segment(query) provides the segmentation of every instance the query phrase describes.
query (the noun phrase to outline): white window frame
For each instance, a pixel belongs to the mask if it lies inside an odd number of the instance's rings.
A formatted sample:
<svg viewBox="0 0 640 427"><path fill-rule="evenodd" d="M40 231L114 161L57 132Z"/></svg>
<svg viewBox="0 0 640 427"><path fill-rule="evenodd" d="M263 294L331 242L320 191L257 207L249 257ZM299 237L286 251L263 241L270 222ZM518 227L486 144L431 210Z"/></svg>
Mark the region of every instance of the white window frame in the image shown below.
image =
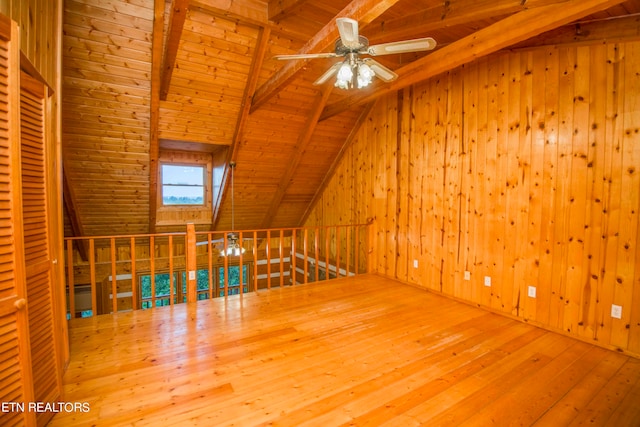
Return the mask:
<svg viewBox="0 0 640 427"><path fill-rule="evenodd" d="M163 207L199 207L206 206L208 201L207 198L207 188L208 184L207 179L208 173L206 164L188 163L161 162L160 167L160 202ZM202 185L176 184L173 183L165 184L164 175L164 166L172 167L201 168L202 176ZM165 191L165 186L195 187L202 188L202 203L165 203L165 199L164 195Z"/></svg>

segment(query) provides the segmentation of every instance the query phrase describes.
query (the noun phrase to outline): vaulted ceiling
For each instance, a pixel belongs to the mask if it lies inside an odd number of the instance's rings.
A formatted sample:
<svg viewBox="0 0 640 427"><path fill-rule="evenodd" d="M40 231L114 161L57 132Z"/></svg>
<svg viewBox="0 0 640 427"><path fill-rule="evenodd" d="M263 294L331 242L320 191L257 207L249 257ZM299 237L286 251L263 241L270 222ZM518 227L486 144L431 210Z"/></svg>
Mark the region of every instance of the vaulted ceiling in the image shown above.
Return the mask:
<svg viewBox="0 0 640 427"><path fill-rule="evenodd" d="M638 38L640 1L556 0L171 0L153 2L149 0L66 0L64 10L62 128L67 234L84 235L134 234L175 229L169 226L157 226L157 168L162 150L184 150L188 152L222 153L223 165L235 160L235 226L239 229L300 226L345 146L378 98L500 50L544 45ZM431 36L438 42L435 51L392 55L375 58L400 76L389 84L378 81L363 90L340 90L329 83L317 86L312 83L339 58L277 62L272 56L280 54L331 52L338 35L335 19L342 16L355 18L372 44ZM226 230L231 229L231 202L228 179L224 179L218 207L200 228Z"/></svg>

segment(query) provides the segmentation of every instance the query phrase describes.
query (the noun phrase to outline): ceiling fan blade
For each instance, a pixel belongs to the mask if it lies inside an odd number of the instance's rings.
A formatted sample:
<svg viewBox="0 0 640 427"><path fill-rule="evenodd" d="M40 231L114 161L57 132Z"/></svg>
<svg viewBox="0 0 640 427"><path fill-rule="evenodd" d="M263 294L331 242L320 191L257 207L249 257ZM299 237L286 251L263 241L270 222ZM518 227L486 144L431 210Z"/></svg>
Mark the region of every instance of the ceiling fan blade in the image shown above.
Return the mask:
<svg viewBox="0 0 640 427"><path fill-rule="evenodd" d="M369 47L367 53L374 56L382 55L403 53L410 52L425 51L434 49L436 45L434 38L421 38L417 39L409 40L380 44Z"/></svg>
<svg viewBox="0 0 640 427"><path fill-rule="evenodd" d="M330 78L335 74L336 74L342 64L342 62L340 62L335 64L331 67L312 84L316 85L320 85L323 84Z"/></svg>
<svg viewBox="0 0 640 427"><path fill-rule="evenodd" d="M336 21L341 40L344 46L348 48L356 48L360 46L359 36L358 29L358 22L354 19L342 17L343 18L337 18Z"/></svg>
<svg viewBox="0 0 640 427"><path fill-rule="evenodd" d="M305 59L328 58L333 58L339 56L335 53L331 52L326 53L304 54L279 55L274 56L273 59L282 60L292 60Z"/></svg>
<svg viewBox="0 0 640 427"><path fill-rule="evenodd" d="M361 60L366 64L372 69L375 74L375 76L386 82L395 80L399 76L395 72L384 66L378 62L370 58L366 58Z"/></svg>

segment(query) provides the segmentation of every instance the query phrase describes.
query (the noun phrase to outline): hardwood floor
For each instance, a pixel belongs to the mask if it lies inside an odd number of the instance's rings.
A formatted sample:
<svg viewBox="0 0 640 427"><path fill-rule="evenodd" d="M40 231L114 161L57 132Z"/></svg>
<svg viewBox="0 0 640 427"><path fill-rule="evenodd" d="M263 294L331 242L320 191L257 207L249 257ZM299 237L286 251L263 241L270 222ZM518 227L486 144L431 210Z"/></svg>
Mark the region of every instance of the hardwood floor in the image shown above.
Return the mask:
<svg viewBox="0 0 640 427"><path fill-rule="evenodd" d="M391 426L440 425L514 425L559 426L563 425L640 426L640 360L497 315L377 276L365 275L349 278L170 307L74 321L70 331L71 362L64 378L65 402L88 402L89 412L58 413L50 426L126 425L147 426L254 426L265 425L294 426L387 425Z"/></svg>

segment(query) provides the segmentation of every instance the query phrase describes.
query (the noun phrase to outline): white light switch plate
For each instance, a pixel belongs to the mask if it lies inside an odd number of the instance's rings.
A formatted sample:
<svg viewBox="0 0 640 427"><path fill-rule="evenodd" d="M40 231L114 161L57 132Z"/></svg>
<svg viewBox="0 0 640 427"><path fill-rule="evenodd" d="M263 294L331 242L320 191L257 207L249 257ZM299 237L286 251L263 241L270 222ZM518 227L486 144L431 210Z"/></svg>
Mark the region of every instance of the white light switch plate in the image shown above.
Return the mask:
<svg viewBox="0 0 640 427"><path fill-rule="evenodd" d="M464 280L466 281L470 281L471 277L471 273L468 271L464 271Z"/></svg>
<svg viewBox="0 0 640 427"><path fill-rule="evenodd" d="M611 316L612 318L621 319L622 313L622 306L617 305L613 304L611 307Z"/></svg>
<svg viewBox="0 0 640 427"><path fill-rule="evenodd" d="M536 287L534 286L529 286L528 289L528 296L531 298L536 298Z"/></svg>
<svg viewBox="0 0 640 427"><path fill-rule="evenodd" d="M485 276L484 279L484 286L489 287L491 287L491 277L489 276Z"/></svg>

